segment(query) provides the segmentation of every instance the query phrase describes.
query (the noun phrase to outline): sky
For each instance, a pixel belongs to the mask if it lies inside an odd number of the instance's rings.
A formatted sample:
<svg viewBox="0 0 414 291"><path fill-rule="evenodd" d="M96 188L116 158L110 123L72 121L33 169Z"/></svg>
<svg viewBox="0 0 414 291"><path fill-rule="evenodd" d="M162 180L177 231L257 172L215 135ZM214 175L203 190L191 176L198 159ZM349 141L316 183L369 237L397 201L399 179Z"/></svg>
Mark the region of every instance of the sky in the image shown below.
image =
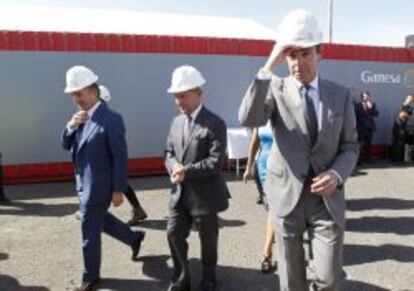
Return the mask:
<svg viewBox="0 0 414 291"><path fill-rule="evenodd" d="M128 10L132 9L141 11L204 15L213 16L236 17L250 18L268 27L276 30L278 23L288 11L297 8L304 8L316 15L323 30L326 42L328 38L328 28L329 24L328 15L328 0L257 0L253 1L239 0L93 0L89 1L83 0L0 0L0 5L13 5L11 4L81 7L90 7ZM333 0L334 13L333 32L333 42L338 43L396 46L405 46L405 36L414 33L414 22L413 18L414 0Z"/></svg>

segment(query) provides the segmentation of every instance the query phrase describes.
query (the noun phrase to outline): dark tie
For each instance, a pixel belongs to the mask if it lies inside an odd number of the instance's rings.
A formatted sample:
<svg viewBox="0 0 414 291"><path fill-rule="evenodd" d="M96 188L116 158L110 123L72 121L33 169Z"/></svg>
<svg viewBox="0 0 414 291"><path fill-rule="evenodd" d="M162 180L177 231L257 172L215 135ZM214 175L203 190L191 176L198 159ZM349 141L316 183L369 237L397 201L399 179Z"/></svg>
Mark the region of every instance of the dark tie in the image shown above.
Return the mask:
<svg viewBox="0 0 414 291"><path fill-rule="evenodd" d="M77 143L79 144L82 138L83 133L84 129L84 123L83 123L79 125L76 131L76 133Z"/></svg>
<svg viewBox="0 0 414 291"><path fill-rule="evenodd" d="M309 135L312 147L314 145L317 139L318 131L318 124L316 112L314 104L311 97L309 93L312 88L312 87L308 85L306 86L302 86L301 89L302 96L305 98L306 102L306 111L305 109L306 117L306 121Z"/></svg>

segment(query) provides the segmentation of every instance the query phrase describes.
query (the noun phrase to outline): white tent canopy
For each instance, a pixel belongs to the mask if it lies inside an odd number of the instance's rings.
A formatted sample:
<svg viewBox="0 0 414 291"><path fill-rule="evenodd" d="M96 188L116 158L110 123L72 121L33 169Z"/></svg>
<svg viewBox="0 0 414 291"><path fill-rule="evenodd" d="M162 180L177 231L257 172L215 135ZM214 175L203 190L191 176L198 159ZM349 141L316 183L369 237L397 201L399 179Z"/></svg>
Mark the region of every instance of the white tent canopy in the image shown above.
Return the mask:
<svg viewBox="0 0 414 291"><path fill-rule="evenodd" d="M274 31L250 19L242 18L211 17L207 16L141 12L134 10L129 11L125 10L57 7L37 6L15 6L1 5L0 10L0 30L37 31L75 32L100 33L140 34L149 35L168 35L187 36L255 39L272 40L276 38Z"/></svg>

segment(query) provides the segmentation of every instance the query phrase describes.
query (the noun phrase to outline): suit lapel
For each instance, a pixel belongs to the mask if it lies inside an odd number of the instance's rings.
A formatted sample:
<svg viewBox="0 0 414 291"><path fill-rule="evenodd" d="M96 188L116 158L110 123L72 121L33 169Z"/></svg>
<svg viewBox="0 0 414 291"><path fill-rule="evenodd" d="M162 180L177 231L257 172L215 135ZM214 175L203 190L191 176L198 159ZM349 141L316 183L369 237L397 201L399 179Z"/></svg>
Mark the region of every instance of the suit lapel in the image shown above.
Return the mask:
<svg viewBox="0 0 414 291"><path fill-rule="evenodd" d="M314 148L316 148L320 143L323 139L326 132L326 126L328 115L328 104L330 101L330 97L332 93L329 86L327 86L327 85L323 80L319 79L319 82L318 87L319 85L320 111L321 117L317 119L320 121L318 125L318 135L317 140L315 143Z"/></svg>
<svg viewBox="0 0 414 291"><path fill-rule="evenodd" d="M290 111L291 116L295 119L298 125L306 143L310 146L310 140L306 123L305 114L305 103L304 99L300 94L298 89L292 77L286 79L285 87L286 93L283 95L284 101L287 105L287 107Z"/></svg>
<svg viewBox="0 0 414 291"><path fill-rule="evenodd" d="M102 115L105 110L106 106L105 104L101 104L96 110L92 117L88 126L83 128L83 132L82 135L81 140L78 147L78 152L81 149L91 135L96 129L98 125L98 121L100 120Z"/></svg>

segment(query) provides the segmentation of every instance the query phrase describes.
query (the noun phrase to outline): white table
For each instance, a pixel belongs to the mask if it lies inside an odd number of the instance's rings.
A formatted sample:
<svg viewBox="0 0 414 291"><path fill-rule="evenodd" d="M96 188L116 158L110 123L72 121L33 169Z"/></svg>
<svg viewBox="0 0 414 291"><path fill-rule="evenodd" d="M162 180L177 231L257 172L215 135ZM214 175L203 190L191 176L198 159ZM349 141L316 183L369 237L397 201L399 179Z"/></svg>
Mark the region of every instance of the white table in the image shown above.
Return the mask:
<svg viewBox="0 0 414 291"><path fill-rule="evenodd" d="M248 157L248 152L250 141L250 135L245 127L233 127L227 129L227 152L229 160L236 160L236 174L239 175L240 171L240 159L244 159Z"/></svg>

